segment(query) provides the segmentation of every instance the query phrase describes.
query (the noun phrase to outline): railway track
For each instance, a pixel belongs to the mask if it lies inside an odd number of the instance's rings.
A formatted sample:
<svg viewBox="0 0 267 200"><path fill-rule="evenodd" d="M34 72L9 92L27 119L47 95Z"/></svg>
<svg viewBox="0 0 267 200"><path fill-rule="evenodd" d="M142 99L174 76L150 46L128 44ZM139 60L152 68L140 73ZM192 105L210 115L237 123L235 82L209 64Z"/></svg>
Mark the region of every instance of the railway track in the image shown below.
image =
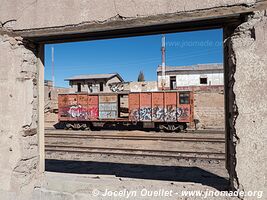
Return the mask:
<svg viewBox="0 0 267 200"><path fill-rule="evenodd" d="M221 143L225 143L225 139L224 138L220 138L200 137L193 137L173 136L166 136L146 135L123 135L103 134L63 134L49 133L44 135L47 138L63 138L82 139L110 139L129 140L141 140L160 141L164 141L183 142L202 142Z"/></svg>
<svg viewBox="0 0 267 200"><path fill-rule="evenodd" d="M50 130L45 133L46 144L45 147L46 155L50 158L57 158L58 156L64 159L68 157L71 159L85 160L89 158L101 157L100 159L108 157L112 160L118 158L131 161L132 159L147 160L157 160L164 163L164 160L169 159L178 161L182 160L186 161L208 161L206 162L215 161L218 163L225 161L225 154L223 148L225 142L224 135L213 135L189 134L170 135L162 133L127 132L103 132L99 133L94 132L57 131ZM128 146L124 144L129 144Z"/></svg>
<svg viewBox="0 0 267 200"><path fill-rule="evenodd" d="M63 145L57 145L46 144L45 147L46 153L57 152L66 153L89 154L113 155L122 156L146 157L168 158L175 159L190 159L211 160L224 161L225 159L225 155L224 153L216 152L203 152L185 151L163 150L149 149L145 149L121 148L99 147L85 146Z"/></svg>

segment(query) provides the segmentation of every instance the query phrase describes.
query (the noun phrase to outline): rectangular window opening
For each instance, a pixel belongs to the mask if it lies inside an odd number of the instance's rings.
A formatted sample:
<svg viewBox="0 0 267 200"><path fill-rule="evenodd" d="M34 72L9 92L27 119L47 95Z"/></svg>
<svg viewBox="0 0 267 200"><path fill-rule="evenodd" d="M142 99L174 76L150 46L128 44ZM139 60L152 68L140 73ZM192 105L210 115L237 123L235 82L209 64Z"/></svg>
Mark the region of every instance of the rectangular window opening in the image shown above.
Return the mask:
<svg viewBox="0 0 267 200"><path fill-rule="evenodd" d="M104 90L104 83L101 82L100 85L100 92L103 92Z"/></svg>
<svg viewBox="0 0 267 200"><path fill-rule="evenodd" d="M207 78L200 78L200 84L207 84Z"/></svg>
<svg viewBox="0 0 267 200"><path fill-rule="evenodd" d="M172 90L176 89L176 76L170 76L170 89Z"/></svg>
<svg viewBox="0 0 267 200"><path fill-rule="evenodd" d="M77 92L81 92L81 83L77 83Z"/></svg>

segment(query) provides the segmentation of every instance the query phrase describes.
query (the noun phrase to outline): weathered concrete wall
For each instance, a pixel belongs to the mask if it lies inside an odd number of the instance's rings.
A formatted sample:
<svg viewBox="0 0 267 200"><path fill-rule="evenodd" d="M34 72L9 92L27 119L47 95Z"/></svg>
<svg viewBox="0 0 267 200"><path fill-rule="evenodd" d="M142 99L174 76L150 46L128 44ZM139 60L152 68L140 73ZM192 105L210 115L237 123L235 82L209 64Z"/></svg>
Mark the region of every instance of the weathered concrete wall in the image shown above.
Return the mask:
<svg viewBox="0 0 267 200"><path fill-rule="evenodd" d="M217 129L222 129L222 131L225 127L225 123L224 100L224 90L223 86L220 87L212 88L208 90L195 90L194 93L194 119L197 120L196 127L198 129L210 129L208 128Z"/></svg>
<svg viewBox="0 0 267 200"><path fill-rule="evenodd" d="M266 133L267 127L266 123L267 113L266 99L267 95L267 82L266 78L267 62L267 56L266 52L267 44L267 20L266 11L260 13L258 12L248 17L245 22L238 27L230 38L228 38L229 53L231 53L229 63L234 73L234 79L230 79L234 82L233 90L235 97L235 115L233 120L235 120L233 144L235 145L236 155L236 187L246 191L251 190L260 190L265 192L264 197L266 194L266 143Z"/></svg>
<svg viewBox="0 0 267 200"><path fill-rule="evenodd" d="M26 44L23 44L20 37L10 37L4 33L3 35L0 29L0 91L1 95L0 112L1 113L0 118L0 199L29 199L32 192L38 175L39 161L37 130L37 111L38 107L37 100L37 81L36 56L32 51L25 47Z"/></svg>
<svg viewBox="0 0 267 200"><path fill-rule="evenodd" d="M154 91L158 91L157 82L155 81L147 81L143 82L130 82L129 85L129 91L134 92L141 92L150 91L150 92ZM128 88L126 87L125 89L127 90Z"/></svg>
<svg viewBox="0 0 267 200"><path fill-rule="evenodd" d="M229 91L229 97L235 99L231 102L232 112L227 113L230 129L230 135L228 135L228 156L230 162L228 166L231 178L235 178L234 185L237 188L242 189L246 191L251 190L264 190L266 187L266 173L264 169L266 168L266 155L265 150L266 136L265 132L266 126L263 121L266 120L266 55L262 52L266 51L266 12L259 13L256 11L255 15L249 15L244 23L234 30L226 39L226 45L228 57L229 74L225 74L229 79L228 88L233 89Z"/></svg>
<svg viewBox="0 0 267 200"><path fill-rule="evenodd" d="M55 27L85 23L103 23L109 20L115 20L131 18L144 17L156 15L182 12L186 12L207 9L221 7L225 7L237 5L242 5L251 6L255 4L257 0L212 0L214 1L207 0L203 0L197 4L196 1L172 0L167 1L165 0L117 0L85 0L81 1L65 0L54 0L46 1L26 0L22 1L18 0L3 0L0 9L0 20L2 23L6 22L6 27L11 26L14 30L44 28L47 27Z"/></svg>

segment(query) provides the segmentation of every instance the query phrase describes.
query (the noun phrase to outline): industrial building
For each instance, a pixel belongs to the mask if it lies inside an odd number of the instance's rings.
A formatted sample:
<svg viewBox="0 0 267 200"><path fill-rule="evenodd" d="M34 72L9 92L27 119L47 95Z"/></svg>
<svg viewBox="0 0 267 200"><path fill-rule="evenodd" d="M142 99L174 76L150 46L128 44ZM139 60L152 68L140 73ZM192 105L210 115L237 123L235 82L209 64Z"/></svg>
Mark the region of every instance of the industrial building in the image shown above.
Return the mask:
<svg viewBox="0 0 267 200"><path fill-rule="evenodd" d="M164 76L162 72L162 67L160 66L158 67L157 72L158 85L159 89L162 89L162 86L163 76L165 77L164 87L164 89L169 89L171 90L176 89L181 87L196 86L220 86L224 85L224 75L223 65L221 64L197 64L199 65L187 66L173 66L175 67L167 66L165 68L165 76Z"/></svg>
<svg viewBox="0 0 267 200"><path fill-rule="evenodd" d="M119 83L124 82L123 78L117 73L112 73L110 74L98 74L82 75L74 76L66 79L64 80L69 81L69 84L72 89L72 91L77 92L86 92L90 93L105 92L112 92L109 85L113 83Z"/></svg>

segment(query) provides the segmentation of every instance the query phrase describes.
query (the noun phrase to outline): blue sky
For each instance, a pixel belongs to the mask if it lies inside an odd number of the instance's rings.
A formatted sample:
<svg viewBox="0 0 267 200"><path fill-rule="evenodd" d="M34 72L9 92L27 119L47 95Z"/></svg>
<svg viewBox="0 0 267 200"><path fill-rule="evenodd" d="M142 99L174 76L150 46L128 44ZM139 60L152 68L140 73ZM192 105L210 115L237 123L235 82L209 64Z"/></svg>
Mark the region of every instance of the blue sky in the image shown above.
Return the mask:
<svg viewBox="0 0 267 200"><path fill-rule="evenodd" d="M125 81L136 81L140 71L144 72L146 80L156 80L156 72L157 66L161 64L161 39L162 35L152 35L148 36L144 36L102 40L57 44L45 45L45 79L52 79L51 60L51 47L54 46L55 68L55 86L68 87L68 82L64 81L65 78L75 75L86 74L111 73L118 72L123 77ZM166 34L166 66L183 66L208 63L223 63L222 29Z"/></svg>

